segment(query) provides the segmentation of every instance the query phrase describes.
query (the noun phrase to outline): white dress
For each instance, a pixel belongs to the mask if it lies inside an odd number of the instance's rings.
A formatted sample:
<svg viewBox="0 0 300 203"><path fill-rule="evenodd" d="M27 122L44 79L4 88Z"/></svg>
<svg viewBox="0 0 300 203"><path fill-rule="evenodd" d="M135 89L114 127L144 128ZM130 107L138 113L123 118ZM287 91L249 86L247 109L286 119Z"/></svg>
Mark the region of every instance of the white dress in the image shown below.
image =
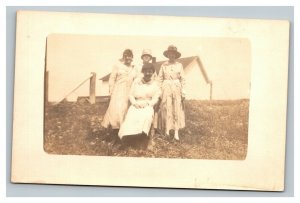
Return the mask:
<svg viewBox="0 0 300 203"><path fill-rule="evenodd" d="M154 113L153 107L157 102L160 96L160 90L159 86L157 82L153 80L146 82L141 78L137 78L134 82L131 88L130 92L129 97L131 104L125 117L125 119L121 126L119 133L119 137L121 138L125 136L133 135L137 135L143 133L148 134L150 130L152 124ZM137 104L144 107L142 108L137 108L132 104Z"/></svg>
<svg viewBox="0 0 300 203"><path fill-rule="evenodd" d="M107 110L101 125L107 129L110 125L114 129L119 129L124 119L128 109L129 105L129 93L132 83L137 76L137 69L133 65L129 66L124 65L123 61L120 61L114 65L112 72L109 79L110 102Z"/></svg>

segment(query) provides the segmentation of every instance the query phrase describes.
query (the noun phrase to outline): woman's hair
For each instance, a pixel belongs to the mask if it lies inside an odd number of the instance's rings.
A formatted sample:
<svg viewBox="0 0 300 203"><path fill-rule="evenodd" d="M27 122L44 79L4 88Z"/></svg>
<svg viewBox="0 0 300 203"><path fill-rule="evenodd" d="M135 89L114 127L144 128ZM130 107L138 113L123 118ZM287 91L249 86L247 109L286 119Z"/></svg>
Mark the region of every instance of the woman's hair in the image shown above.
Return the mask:
<svg viewBox="0 0 300 203"><path fill-rule="evenodd" d="M123 58L126 54L126 56L130 56L133 57L133 53L132 50L128 49L125 49L123 53Z"/></svg>
<svg viewBox="0 0 300 203"><path fill-rule="evenodd" d="M143 72L148 69L150 69L154 72L155 72L155 68L153 64L151 63L147 63L145 64L144 64L141 71Z"/></svg>

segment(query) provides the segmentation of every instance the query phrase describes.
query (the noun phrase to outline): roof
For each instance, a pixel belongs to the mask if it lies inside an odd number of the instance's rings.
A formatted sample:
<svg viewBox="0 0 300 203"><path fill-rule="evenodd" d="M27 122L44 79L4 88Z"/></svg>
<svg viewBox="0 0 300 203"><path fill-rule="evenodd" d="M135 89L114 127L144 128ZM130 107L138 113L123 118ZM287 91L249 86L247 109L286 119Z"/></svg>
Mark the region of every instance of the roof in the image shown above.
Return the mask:
<svg viewBox="0 0 300 203"><path fill-rule="evenodd" d="M110 76L110 73L105 76L99 79L99 80L108 81Z"/></svg>
<svg viewBox="0 0 300 203"><path fill-rule="evenodd" d="M190 65L195 59L197 62L203 76L206 82L206 83L210 83L210 80L209 80L206 72L204 68L202 63L201 62L199 57L197 56L192 56L190 57L180 58L175 61L182 63L184 69ZM155 69L157 73L158 73L162 64L168 60L163 60L165 61L161 61L154 63ZM110 73L101 78L98 80L108 81L110 76Z"/></svg>

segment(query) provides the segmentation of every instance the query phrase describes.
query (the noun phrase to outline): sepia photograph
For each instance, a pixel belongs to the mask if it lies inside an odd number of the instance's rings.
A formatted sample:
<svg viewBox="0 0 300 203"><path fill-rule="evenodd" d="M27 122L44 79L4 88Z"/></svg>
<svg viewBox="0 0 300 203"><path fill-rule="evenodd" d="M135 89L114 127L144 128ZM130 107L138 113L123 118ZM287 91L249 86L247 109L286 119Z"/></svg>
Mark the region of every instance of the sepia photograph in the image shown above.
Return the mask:
<svg viewBox="0 0 300 203"><path fill-rule="evenodd" d="M277 191L284 191L288 67L289 51L289 22L285 20L246 19L166 16L28 11L17 11L15 68L11 181L17 183L142 187Z"/></svg>
<svg viewBox="0 0 300 203"><path fill-rule="evenodd" d="M143 157L162 158L215 159L232 160L244 160L247 154L249 99L250 93L251 45L248 39L242 38L217 38L132 36L102 36L51 34L47 39L45 79L45 116L44 149L47 153L54 154Z"/></svg>

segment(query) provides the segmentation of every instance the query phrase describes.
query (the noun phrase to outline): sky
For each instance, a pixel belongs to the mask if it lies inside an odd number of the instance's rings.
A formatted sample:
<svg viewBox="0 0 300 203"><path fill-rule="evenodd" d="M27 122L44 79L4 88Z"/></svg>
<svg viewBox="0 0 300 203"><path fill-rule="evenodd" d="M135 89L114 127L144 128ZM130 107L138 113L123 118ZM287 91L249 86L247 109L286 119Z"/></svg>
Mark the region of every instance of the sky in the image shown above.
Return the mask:
<svg viewBox="0 0 300 203"><path fill-rule="evenodd" d="M133 50L134 57L133 64L141 64L141 54L143 49L152 49L152 55L156 57L157 61L166 60L163 53L167 48L171 44L176 46L182 57L197 56L199 57L208 75L209 79L213 81L213 99L220 100L225 100L249 98L251 69L251 46L250 41L244 38L228 38L206 37L208 38L157 36L123 36L117 35L103 36L56 34L48 35L47 42L47 61L46 70L49 71L49 102L60 101L70 92L83 81L89 77L91 72L95 72L97 80L111 72L113 64L122 57L123 50L129 48ZM66 98L69 100L76 100L77 96L87 96L89 93L89 82L87 82ZM99 84L97 82L96 89L97 96L97 89Z"/></svg>

